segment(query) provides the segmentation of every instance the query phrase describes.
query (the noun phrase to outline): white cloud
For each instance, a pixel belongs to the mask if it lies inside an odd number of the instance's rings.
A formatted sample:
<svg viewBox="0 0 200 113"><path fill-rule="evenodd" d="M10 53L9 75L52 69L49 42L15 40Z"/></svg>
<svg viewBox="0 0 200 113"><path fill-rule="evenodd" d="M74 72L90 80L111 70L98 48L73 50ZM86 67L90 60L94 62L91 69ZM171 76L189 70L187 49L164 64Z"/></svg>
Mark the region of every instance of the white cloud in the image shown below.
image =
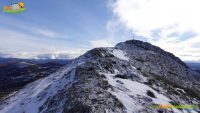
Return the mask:
<svg viewBox="0 0 200 113"><path fill-rule="evenodd" d="M60 39L58 38L66 39L69 37L65 34L67 33L61 33L51 30L43 28L37 27L27 28L29 27L24 27L22 28L30 32L31 33L38 35L45 38L55 38Z"/></svg>
<svg viewBox="0 0 200 113"><path fill-rule="evenodd" d="M34 24L30 22L22 21L17 19L11 18L9 18L5 16L1 16L0 19L1 20L0 23L6 23L8 25L13 27L14 28L20 29L26 31L35 35L42 36L40 37L47 38L58 38L67 39L67 37L66 33L62 33L55 30L50 29L47 27L40 25Z"/></svg>
<svg viewBox="0 0 200 113"><path fill-rule="evenodd" d="M113 47L114 46L113 41L110 37L109 39L101 39L93 40L89 41L90 45L92 48L101 47Z"/></svg>
<svg viewBox="0 0 200 113"><path fill-rule="evenodd" d="M86 49L80 48L74 48L64 45L60 44L59 46L57 43L53 43L49 44L50 43L43 41L45 40L40 37L35 37L32 35L21 32L8 29L1 29L0 27L0 35L1 33L0 40L0 53L6 54L8 56L18 58L29 58L40 55L45 54L56 56L57 55L67 55L69 59L70 58L78 57L78 56L86 51Z"/></svg>
<svg viewBox="0 0 200 113"><path fill-rule="evenodd" d="M69 49L71 50L63 51L58 51L60 50L54 51L46 51L40 52L42 51L38 52L40 51L34 52L23 52L25 51L19 52L8 52L0 53L1 55L1 57L10 58L15 58L30 59L44 59L48 58L53 59L70 59L75 58L79 56L81 55L79 54L83 54L85 51L81 49Z"/></svg>
<svg viewBox="0 0 200 113"><path fill-rule="evenodd" d="M52 38L60 36L58 34L58 33L48 30L36 28L37 29L33 29L32 32L36 32L35 33L43 36Z"/></svg>
<svg viewBox="0 0 200 113"><path fill-rule="evenodd" d="M199 0L113 0L111 5L113 13L116 18L118 22L119 21L129 29L131 29L133 33L137 35L137 36L141 36L146 37L147 41L156 45L168 51L172 52L176 55L180 57L184 60L200 60L200 56L199 51L200 51L200 47L193 45L200 45L200 16L199 12L200 8L199 6L200 2ZM183 35L187 32L192 32L196 34L195 36L188 36L185 39ZM177 34L174 37L173 34Z"/></svg>
<svg viewBox="0 0 200 113"><path fill-rule="evenodd" d="M34 40L34 39L38 39L37 38L24 33L21 33L16 31L5 29L0 29L0 35L1 33L0 40L1 40L0 43L1 48L6 48L8 50L19 50L23 49L24 50L28 50L32 51L32 50L35 46L35 49L42 48L46 47L45 46L45 44L40 43ZM1 51L3 51L2 49Z"/></svg>

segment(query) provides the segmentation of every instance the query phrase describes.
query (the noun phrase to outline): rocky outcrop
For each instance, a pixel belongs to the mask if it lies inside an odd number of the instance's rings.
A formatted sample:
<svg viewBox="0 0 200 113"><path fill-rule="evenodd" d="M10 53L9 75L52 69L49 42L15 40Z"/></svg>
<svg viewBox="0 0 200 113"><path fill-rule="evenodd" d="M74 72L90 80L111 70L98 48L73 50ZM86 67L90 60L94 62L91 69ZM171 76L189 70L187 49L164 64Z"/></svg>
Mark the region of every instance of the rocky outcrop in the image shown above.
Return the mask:
<svg viewBox="0 0 200 113"><path fill-rule="evenodd" d="M138 40L128 40L128 41L117 44L116 47L123 47L123 45L132 46L135 46L141 49L144 49L146 51L153 51L160 54L168 57L174 60L181 65L187 68L189 67L182 61L177 57L171 53L167 52L162 49L147 42L143 42ZM131 47L133 48L135 47Z"/></svg>

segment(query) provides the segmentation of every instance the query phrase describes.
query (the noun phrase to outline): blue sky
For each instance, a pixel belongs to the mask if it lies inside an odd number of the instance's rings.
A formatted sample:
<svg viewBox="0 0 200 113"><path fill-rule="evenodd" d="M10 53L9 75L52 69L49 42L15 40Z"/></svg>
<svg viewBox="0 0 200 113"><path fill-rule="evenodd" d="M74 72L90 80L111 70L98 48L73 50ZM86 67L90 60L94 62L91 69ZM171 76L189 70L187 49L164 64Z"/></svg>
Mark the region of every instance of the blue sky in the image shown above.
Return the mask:
<svg viewBox="0 0 200 113"><path fill-rule="evenodd" d="M112 10L108 6L108 1L104 0L60 0L57 3L55 0L51 0L35 1L28 0L24 2L27 10L21 14L15 15L1 12L0 21L0 31L5 33L0 37L1 41L0 51L14 51L19 52L34 51L32 52L39 51L52 51L50 50L66 51L70 49L78 49L82 48L84 49L88 49L92 48L91 41L96 40L103 39L108 37L107 23L110 18L112 18ZM16 0L4 0L0 2L2 8L4 5L8 5L10 4L20 2Z"/></svg>
<svg viewBox="0 0 200 113"><path fill-rule="evenodd" d="M200 8L198 4L200 4L199 0L143 0L61 0L57 1L53 0L41 0L43 1L35 0L34 1L28 0L24 0L25 6L27 10L20 14L11 14L0 12L0 53L11 53L9 54L25 53L29 54L38 53L64 52L73 56L77 56L94 47L101 47L113 46L117 43L125 40L132 39L133 33L136 39L149 42L171 52L183 60L196 61L200 61L200 17L199 12ZM0 7L14 3L21 2L17 0L0 0Z"/></svg>

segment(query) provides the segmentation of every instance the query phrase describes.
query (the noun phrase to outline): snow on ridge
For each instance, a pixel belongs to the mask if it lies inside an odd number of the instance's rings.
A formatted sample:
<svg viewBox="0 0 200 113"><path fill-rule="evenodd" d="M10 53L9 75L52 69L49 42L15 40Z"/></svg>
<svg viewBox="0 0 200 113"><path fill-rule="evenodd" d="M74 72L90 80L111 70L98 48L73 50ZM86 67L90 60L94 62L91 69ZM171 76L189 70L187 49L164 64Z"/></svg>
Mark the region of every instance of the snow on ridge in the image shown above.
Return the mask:
<svg viewBox="0 0 200 113"><path fill-rule="evenodd" d="M125 52L119 49L113 49L109 51L111 51L111 55L112 54L116 57L123 60L129 61L129 58L127 57Z"/></svg>
<svg viewBox="0 0 200 113"><path fill-rule="evenodd" d="M75 73L75 69L74 69L77 64L75 64L68 67L67 67L62 70L55 72L57 73L52 74L47 77L43 79L38 80L32 83L27 85L26 87L21 90L20 90L15 94L14 94L10 97L1 105L0 106L0 113L37 113L39 112L39 108L46 102L48 98L56 94L57 92L58 91L62 89L68 84L70 84L73 80L74 75ZM66 75L67 73L67 77Z"/></svg>
<svg viewBox="0 0 200 113"><path fill-rule="evenodd" d="M144 109L150 105L157 104L166 104L171 105L170 102L171 101L169 98L162 94L160 94L155 90L150 87L149 86L139 82L133 81L128 79L124 79L113 77L117 74L115 73L116 74L103 73L101 72L99 73L105 75L107 79L109 84L114 87L114 91L108 90L111 94L115 95L122 103L125 107L128 113L138 112L139 110ZM147 103L146 105L141 105L142 103L137 101L138 97L138 96L144 99L145 98L153 101L151 102L150 103L150 104ZM155 96L156 98L151 97L147 95L147 91L151 91ZM182 113L182 111L180 111L177 109L173 109L175 108L171 109L176 113ZM197 112L193 111L191 111L195 113ZM184 112L186 111L184 110L183 110ZM117 73L117 70L116 71Z"/></svg>

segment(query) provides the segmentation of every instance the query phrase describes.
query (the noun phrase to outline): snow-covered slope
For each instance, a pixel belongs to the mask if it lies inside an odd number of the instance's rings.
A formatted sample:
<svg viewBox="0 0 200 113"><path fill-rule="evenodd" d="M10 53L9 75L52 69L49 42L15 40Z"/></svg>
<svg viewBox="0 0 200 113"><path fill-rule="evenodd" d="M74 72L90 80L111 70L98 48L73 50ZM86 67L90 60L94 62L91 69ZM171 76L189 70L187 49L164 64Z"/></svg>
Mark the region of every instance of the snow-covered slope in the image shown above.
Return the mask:
<svg viewBox="0 0 200 113"><path fill-rule="evenodd" d="M98 48L91 50L74 60L64 68L45 78L39 80L26 86L25 88L7 97L0 105L0 113L158 113L198 113L198 109L157 109L149 107L156 104L199 104L200 88L198 76L200 75L192 71L178 58L171 54L164 51L159 48L143 42L133 40L121 43L119 43L116 47L110 48Z"/></svg>

